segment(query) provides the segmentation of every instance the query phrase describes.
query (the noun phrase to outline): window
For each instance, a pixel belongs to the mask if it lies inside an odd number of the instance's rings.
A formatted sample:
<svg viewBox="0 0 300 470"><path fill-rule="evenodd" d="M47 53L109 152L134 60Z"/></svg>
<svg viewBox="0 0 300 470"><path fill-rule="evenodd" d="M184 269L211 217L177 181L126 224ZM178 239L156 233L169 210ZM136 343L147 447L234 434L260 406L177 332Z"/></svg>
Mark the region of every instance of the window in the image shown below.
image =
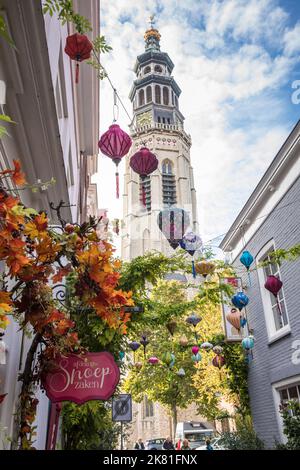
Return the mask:
<svg viewBox="0 0 300 470"><path fill-rule="evenodd" d="M161 104L161 90L159 85L156 85L155 88L155 101L157 104Z"/></svg>
<svg viewBox="0 0 300 470"><path fill-rule="evenodd" d="M264 287L267 276L272 275L280 278L280 273L278 263L273 263L265 267L258 269L258 274L260 286L262 300L265 316L268 333L270 340L275 339L290 331L288 318L284 296L284 291L282 287L278 294L277 298ZM275 249L273 241L270 241L260 252L257 257L257 263L270 260L270 255Z"/></svg>
<svg viewBox="0 0 300 470"><path fill-rule="evenodd" d="M156 118L158 119L158 123L161 123L161 118L160 117Z"/></svg>
<svg viewBox="0 0 300 470"><path fill-rule="evenodd" d="M167 123L166 122L165 117L163 117L162 120L163 124Z"/></svg>
<svg viewBox="0 0 300 470"><path fill-rule="evenodd" d="M151 210L151 181L150 176L146 176L143 180L140 176L140 201L142 206L145 211L150 212ZM144 189L145 197L145 203L147 204L144 204L143 197L143 191Z"/></svg>
<svg viewBox="0 0 300 470"><path fill-rule="evenodd" d="M141 106L145 104L145 94L143 89L142 88L139 92L139 106Z"/></svg>
<svg viewBox="0 0 300 470"><path fill-rule="evenodd" d="M146 66L144 69L144 74L147 74L151 72L151 67L150 66Z"/></svg>
<svg viewBox="0 0 300 470"><path fill-rule="evenodd" d="M172 123L170 122L170 118L167 118L167 119L168 124Z"/></svg>
<svg viewBox="0 0 300 470"><path fill-rule="evenodd" d="M159 65L155 65L154 70L154 71L158 73L162 73L163 71L161 66Z"/></svg>
<svg viewBox="0 0 300 470"><path fill-rule="evenodd" d="M143 418L149 418L154 416L154 409L153 402L149 400L147 396L144 397L143 410Z"/></svg>
<svg viewBox="0 0 300 470"><path fill-rule="evenodd" d="M163 103L164 105L168 105L169 103L169 89L167 87L163 87Z"/></svg>
<svg viewBox="0 0 300 470"><path fill-rule="evenodd" d="M60 119L68 117L67 102L66 91L65 80L63 60L63 55L62 48L60 48L58 67L58 73L55 88L55 98L58 118Z"/></svg>
<svg viewBox="0 0 300 470"><path fill-rule="evenodd" d="M282 442L286 442L286 438L283 432L283 424L282 417L280 412L280 408L287 405L288 402L294 400L300 402L300 377L299 375L292 378L284 380L273 385L273 394L278 424ZM289 410L290 415L293 416L292 410Z"/></svg>
<svg viewBox="0 0 300 470"><path fill-rule="evenodd" d="M172 103L174 106L174 93L172 90Z"/></svg>
<svg viewBox="0 0 300 470"><path fill-rule="evenodd" d="M178 99L176 95L175 96L175 105L178 109Z"/></svg>
<svg viewBox="0 0 300 470"><path fill-rule="evenodd" d="M152 90L151 86L148 86L146 89L146 97L147 103L151 102L152 100Z"/></svg>
<svg viewBox="0 0 300 470"><path fill-rule="evenodd" d="M176 199L176 184L175 177L173 173L173 166L171 161L169 160L164 160L162 166L162 180L163 200L163 204L169 206L176 204L177 200Z"/></svg>

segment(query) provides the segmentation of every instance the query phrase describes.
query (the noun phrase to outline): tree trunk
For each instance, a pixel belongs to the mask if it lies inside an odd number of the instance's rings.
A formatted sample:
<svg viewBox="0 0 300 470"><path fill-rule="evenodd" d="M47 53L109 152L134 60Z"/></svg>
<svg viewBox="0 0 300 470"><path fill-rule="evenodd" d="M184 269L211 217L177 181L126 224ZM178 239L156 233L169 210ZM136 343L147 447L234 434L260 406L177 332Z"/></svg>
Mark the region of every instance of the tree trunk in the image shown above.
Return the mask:
<svg viewBox="0 0 300 470"><path fill-rule="evenodd" d="M173 431L173 435L172 437L175 444L175 438L177 423L177 407L176 403L173 403L172 406L172 417Z"/></svg>

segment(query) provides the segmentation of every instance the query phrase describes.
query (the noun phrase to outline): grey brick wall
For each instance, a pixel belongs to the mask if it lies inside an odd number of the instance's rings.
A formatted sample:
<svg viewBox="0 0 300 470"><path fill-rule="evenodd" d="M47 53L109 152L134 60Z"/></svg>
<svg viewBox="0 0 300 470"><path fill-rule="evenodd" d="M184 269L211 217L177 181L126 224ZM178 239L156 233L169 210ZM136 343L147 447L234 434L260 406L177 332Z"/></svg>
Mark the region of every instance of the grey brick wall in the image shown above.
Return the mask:
<svg viewBox="0 0 300 470"><path fill-rule="evenodd" d="M255 345L253 351L254 360L250 363L248 381L252 414L255 428L259 436L264 440L267 447L274 447L274 440L281 440L272 389L272 383L300 374L300 365L294 365L291 360L292 350L291 346L293 341L300 338L300 260L292 262L284 262L280 268L281 276L291 330L290 334L270 344L268 337L257 272L251 273L251 284L246 291L250 300L248 308L249 325L254 329ZM291 188L285 195L271 215L269 215L245 248L255 257L269 240L274 238L275 248L288 248L300 242L300 178L298 178ZM240 268L239 255L233 264Z"/></svg>

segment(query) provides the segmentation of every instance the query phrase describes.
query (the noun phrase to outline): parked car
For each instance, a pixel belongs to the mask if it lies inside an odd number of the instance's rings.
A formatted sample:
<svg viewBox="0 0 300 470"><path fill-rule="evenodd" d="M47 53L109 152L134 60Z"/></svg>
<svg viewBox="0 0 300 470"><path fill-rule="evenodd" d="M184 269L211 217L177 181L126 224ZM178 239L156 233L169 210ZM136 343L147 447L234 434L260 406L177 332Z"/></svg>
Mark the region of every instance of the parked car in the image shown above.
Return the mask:
<svg viewBox="0 0 300 470"><path fill-rule="evenodd" d="M155 439L150 439L145 441L145 449L148 450L163 450L163 444L165 440L164 438L157 438Z"/></svg>
<svg viewBox="0 0 300 470"><path fill-rule="evenodd" d="M213 448L213 450L226 450L226 448L222 446L220 442L221 438L219 437L211 440L211 444ZM206 444L204 444L194 449L197 450L206 450Z"/></svg>

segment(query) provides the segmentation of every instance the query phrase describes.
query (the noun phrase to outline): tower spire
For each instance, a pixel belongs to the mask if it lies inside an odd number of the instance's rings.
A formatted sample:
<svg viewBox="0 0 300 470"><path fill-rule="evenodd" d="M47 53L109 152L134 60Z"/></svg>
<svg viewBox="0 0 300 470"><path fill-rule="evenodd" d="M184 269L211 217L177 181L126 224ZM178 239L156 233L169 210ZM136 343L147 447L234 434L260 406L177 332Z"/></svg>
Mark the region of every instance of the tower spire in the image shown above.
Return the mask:
<svg viewBox="0 0 300 470"><path fill-rule="evenodd" d="M159 32L155 27L154 29L155 20L155 16L153 13L149 18L148 22L150 26L150 28L146 30L144 37L145 41L145 51L160 51L160 40L161 36Z"/></svg>

